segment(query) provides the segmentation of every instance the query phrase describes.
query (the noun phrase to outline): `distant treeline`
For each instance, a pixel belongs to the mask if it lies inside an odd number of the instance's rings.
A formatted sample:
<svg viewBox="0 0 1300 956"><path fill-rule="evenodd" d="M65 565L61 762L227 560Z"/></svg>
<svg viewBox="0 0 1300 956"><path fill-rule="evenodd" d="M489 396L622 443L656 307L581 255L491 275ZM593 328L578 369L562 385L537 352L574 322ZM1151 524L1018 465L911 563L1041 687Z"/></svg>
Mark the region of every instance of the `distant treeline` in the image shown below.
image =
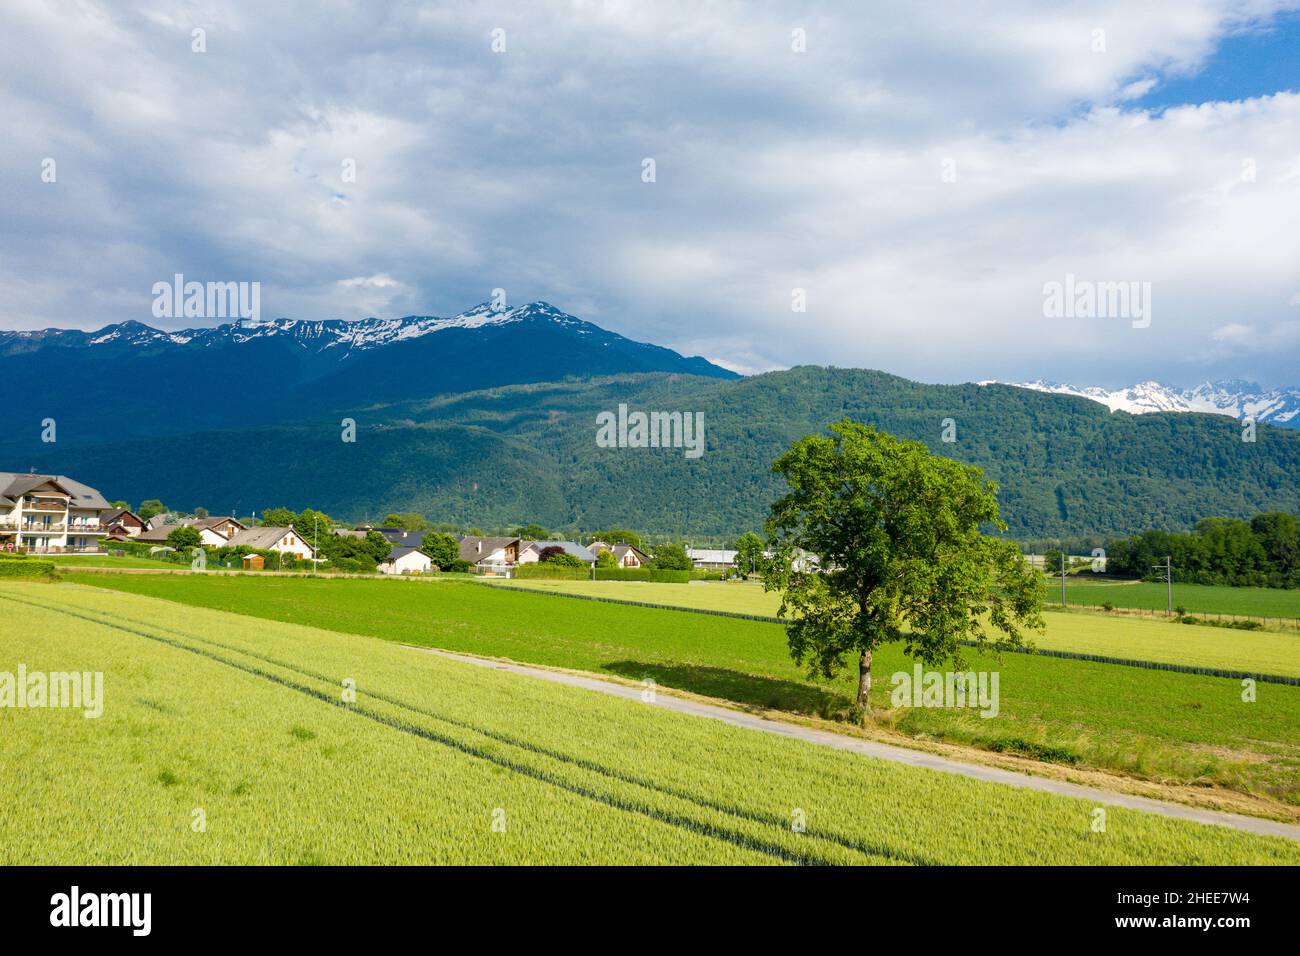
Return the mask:
<svg viewBox="0 0 1300 956"><path fill-rule="evenodd" d="M1163 578L1163 572L1154 569L1168 557L1172 558L1173 578L1178 582L1239 586L1300 587L1300 521L1295 514L1283 512L1258 513L1251 521L1222 518L1204 518L1188 533L1149 530L1135 536L1106 543L1107 573L1150 579Z"/></svg>

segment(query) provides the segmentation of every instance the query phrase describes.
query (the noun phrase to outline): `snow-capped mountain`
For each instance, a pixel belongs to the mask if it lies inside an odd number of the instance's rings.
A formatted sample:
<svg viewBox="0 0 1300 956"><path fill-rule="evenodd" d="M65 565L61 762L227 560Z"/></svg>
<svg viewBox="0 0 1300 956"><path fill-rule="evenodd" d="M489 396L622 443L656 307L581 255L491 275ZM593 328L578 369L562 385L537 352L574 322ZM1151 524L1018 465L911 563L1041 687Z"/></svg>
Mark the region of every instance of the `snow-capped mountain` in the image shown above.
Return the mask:
<svg viewBox="0 0 1300 956"><path fill-rule="evenodd" d="M49 329L34 331L0 331L0 354L11 354L47 346L64 347L119 345L137 347L164 346L188 346L209 348L275 338L286 338L307 349L318 351L326 349L366 350L453 329L475 329L529 322L540 322L577 331L604 330L540 301L514 308L496 308L488 301L452 317L416 316L354 320L309 320L282 318L267 320L240 320L211 327L163 331L133 320L110 325L93 332L70 329Z"/></svg>
<svg viewBox="0 0 1300 956"><path fill-rule="evenodd" d="M355 418L377 405L512 385L562 381L567 378L663 372L731 379L739 376L700 357L688 357L658 345L637 342L566 313L543 301L512 308L494 308L487 302L451 317L411 316L350 321L278 318L172 331L133 322L118 323L92 331L61 329L0 332L0 448L30 433L30 423L56 419L60 446L290 420L337 411Z"/></svg>
<svg viewBox="0 0 1300 956"><path fill-rule="evenodd" d="M1239 419L1249 418L1279 426L1300 428L1300 388L1291 387L1266 390L1254 383L1238 380L1207 382L1190 389L1179 389L1151 381L1113 390L1097 387L1084 387L1039 380L1025 383L1001 383L1032 390L1085 398L1105 405L1113 411L1121 410L1134 414L1158 412L1196 412L1226 415ZM998 384L993 382L983 382L979 384Z"/></svg>

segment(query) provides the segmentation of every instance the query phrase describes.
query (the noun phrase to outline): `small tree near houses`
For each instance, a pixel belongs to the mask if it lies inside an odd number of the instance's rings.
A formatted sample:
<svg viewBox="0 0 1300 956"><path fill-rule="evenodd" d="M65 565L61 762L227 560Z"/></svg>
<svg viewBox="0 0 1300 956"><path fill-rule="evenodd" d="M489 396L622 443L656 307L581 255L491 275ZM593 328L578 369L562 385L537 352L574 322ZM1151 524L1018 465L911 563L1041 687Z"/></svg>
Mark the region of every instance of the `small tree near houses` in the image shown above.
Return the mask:
<svg viewBox="0 0 1300 956"><path fill-rule="evenodd" d="M856 707L864 724L869 715L873 650L886 642L903 642L905 652L930 667L949 662L961 669L963 641L996 650L1023 644L1022 629L1042 629L1039 581L1013 543L983 534L980 526L1006 530L999 517L994 484L984 481L981 469L931 454L923 444L906 441L847 419L829 427L829 435L811 435L797 441L772 467L789 482L790 492L772 505L766 531L775 555L765 569L765 588L782 592L781 616L792 618L786 628L791 655L815 677L832 678L845 666L848 655L857 657L859 676ZM822 571L813 571L794 559L795 548L818 554Z"/></svg>

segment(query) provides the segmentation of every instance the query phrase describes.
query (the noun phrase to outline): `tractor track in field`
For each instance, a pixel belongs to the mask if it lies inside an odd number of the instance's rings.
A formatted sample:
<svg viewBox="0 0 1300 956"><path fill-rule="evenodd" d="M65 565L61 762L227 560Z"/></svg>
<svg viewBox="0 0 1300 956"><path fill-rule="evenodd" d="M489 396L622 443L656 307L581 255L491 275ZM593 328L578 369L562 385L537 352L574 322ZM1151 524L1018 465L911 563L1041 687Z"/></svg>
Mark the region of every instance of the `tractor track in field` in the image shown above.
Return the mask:
<svg viewBox="0 0 1300 956"><path fill-rule="evenodd" d="M196 655L336 707L394 729L487 762L591 801L772 856L780 861L799 864L833 865L837 862L812 852L795 852L774 842L756 840L753 835L601 792L439 732L376 711L362 705L345 703L335 691L341 680L238 647L170 628L117 615L109 621L86 612L17 598L6 594L0 600L27 605L47 612L61 614L146 639ZM700 809L784 830L789 823L783 818L750 812L603 767L594 761L577 758L415 706L387 695L367 690L366 695L393 706L610 779L696 805ZM867 863L876 860L932 865L936 862L918 853L846 839L831 833L818 833L811 828L801 836L831 843L862 855ZM330 693L200 647L189 646L185 640L231 652L331 685ZM154 634L118 623L124 621L162 633Z"/></svg>
<svg viewBox="0 0 1300 956"><path fill-rule="evenodd" d="M908 765L962 775L977 779L1207 824L1229 827L1258 834L1300 840L1300 825L1215 810L1203 809L1147 797L1119 793L980 764L967 763L920 750L823 731L793 723L769 719L727 707L671 696L660 688L649 703L643 700L641 687L617 683L595 676L549 670L497 659L476 657L432 648L401 645L410 649L459 661L585 689L679 712L717 720L735 726Z"/></svg>

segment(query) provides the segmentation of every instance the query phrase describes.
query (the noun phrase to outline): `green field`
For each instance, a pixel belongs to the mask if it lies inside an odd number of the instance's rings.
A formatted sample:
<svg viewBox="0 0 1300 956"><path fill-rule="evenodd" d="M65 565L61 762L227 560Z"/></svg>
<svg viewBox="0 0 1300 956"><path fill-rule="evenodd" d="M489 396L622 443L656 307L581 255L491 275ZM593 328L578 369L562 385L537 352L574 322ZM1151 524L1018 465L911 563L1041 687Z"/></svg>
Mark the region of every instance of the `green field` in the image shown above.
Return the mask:
<svg viewBox="0 0 1300 956"><path fill-rule="evenodd" d="M508 582L512 586L595 594L622 599L775 617L780 604L779 594L764 591L758 582L699 583L684 585L608 581L600 582L516 579ZM1300 591L1262 588L1243 588L1175 584L1174 603L1190 612L1294 619L1300 619ZM1166 604L1165 585L1100 579L1085 575L1067 576L1067 600L1070 604L1098 607L1108 601L1118 608L1164 611ZM1060 604L1059 583L1048 581L1043 596L1048 606Z"/></svg>
<svg viewBox="0 0 1300 956"><path fill-rule="evenodd" d="M788 657L784 629L778 625L684 612L584 601L492 588L468 581L419 586L393 581L184 576L84 575L85 583L218 609L413 644L610 674L733 701L743 705L833 718L847 713L857 678L849 671L831 683L809 681ZM970 668L1000 673L1000 715L993 720L941 708L909 708L882 714L880 719L901 733L1108 770L1165 783L1217 786L1294 806L1300 802L1300 687L1261 684L1257 702L1244 704L1235 680L1011 653L1000 660L971 655ZM886 646L875 655L873 706L889 709L890 675L912 667L897 646ZM1233 641L1254 641L1258 634L1160 624L1191 634L1204 630ZM1120 621L1123 627L1152 628L1154 622Z"/></svg>
<svg viewBox="0 0 1300 956"><path fill-rule="evenodd" d="M1300 591L1291 589L1236 587L1174 583L1173 588L1173 606L1182 607L1189 612L1277 618L1300 620ZM1066 597L1069 604L1098 607L1107 601L1119 608L1126 608L1165 611L1167 607L1166 585L1162 583L1128 581L1100 578L1086 572L1067 576ZM1045 601L1060 605L1060 581L1049 579L1046 584Z"/></svg>
<svg viewBox="0 0 1300 956"><path fill-rule="evenodd" d="M0 768L7 790L0 808L0 862L57 864L338 863L500 863L1165 864L1300 863L1300 843L1108 807L1106 832L1091 832L1091 803L888 763L413 652L381 641L77 586L4 583L0 592L8 626L0 634L0 662L8 669L103 671L105 708L99 720L68 709L0 709ZM346 681L355 681L356 702L341 701Z"/></svg>
<svg viewBox="0 0 1300 956"><path fill-rule="evenodd" d="M1300 677L1300 634L1261 631L1255 632L1090 614L1051 614L1046 615L1047 632L1033 637L1036 647L1119 658L1296 677ZM529 581L511 581L509 585L547 592L747 614L775 616L780 598L753 584L655 584L632 582Z"/></svg>

